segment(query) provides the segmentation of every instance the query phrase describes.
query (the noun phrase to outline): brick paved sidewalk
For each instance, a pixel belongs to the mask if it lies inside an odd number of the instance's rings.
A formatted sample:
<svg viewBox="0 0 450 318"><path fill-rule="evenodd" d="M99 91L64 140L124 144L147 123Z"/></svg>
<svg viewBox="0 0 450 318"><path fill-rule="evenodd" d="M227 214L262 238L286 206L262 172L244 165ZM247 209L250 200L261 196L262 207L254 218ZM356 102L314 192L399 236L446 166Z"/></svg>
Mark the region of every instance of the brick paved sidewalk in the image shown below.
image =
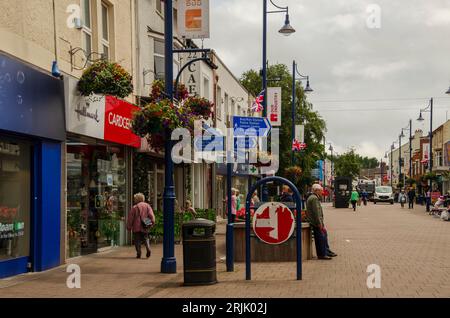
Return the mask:
<svg viewBox="0 0 450 318"><path fill-rule="evenodd" d="M334 209L328 204L325 209L325 221L329 230L331 247L339 256L330 261L309 260L303 263L303 281L295 281L295 263L254 263L252 267L252 281L245 281L245 264L235 263L235 272L227 274L223 257L225 253L223 225L218 227L217 239L218 277L219 283L211 286L183 287L182 246L176 245L178 274L163 274L159 272L162 253L162 245L154 246L151 259L135 259L134 248L128 247L117 248L108 252L78 258L70 261L81 266L81 289L67 289L66 284L67 274L64 266L42 273L33 273L0 280L0 297L223 297L450 297L450 222L445 222L427 215L424 207L418 206L412 211L395 204L394 206L369 203L366 207L359 207L356 213L349 209ZM381 289L368 289L366 285L367 275L366 271L368 264L378 264L381 268Z"/></svg>

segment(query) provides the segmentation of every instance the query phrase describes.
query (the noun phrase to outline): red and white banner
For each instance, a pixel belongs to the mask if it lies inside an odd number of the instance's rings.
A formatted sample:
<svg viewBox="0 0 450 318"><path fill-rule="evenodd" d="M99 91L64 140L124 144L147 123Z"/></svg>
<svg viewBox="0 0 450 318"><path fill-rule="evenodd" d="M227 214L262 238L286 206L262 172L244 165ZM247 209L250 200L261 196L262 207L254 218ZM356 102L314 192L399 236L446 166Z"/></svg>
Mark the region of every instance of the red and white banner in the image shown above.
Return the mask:
<svg viewBox="0 0 450 318"><path fill-rule="evenodd" d="M292 211L284 204L277 202L270 202L264 204L258 208L253 217L253 229L258 238L268 244L280 244L288 240L291 236L294 230L295 224L295 220Z"/></svg>
<svg viewBox="0 0 450 318"><path fill-rule="evenodd" d="M269 87L267 90L267 117L273 127L277 126L281 126L281 87Z"/></svg>
<svg viewBox="0 0 450 318"><path fill-rule="evenodd" d="M70 132L138 148L140 148L141 138L134 134L131 129L131 123L134 111L140 108L127 102L116 98L112 96L94 95L86 97L80 96L76 89L76 81L69 81L68 86L66 105L66 130Z"/></svg>

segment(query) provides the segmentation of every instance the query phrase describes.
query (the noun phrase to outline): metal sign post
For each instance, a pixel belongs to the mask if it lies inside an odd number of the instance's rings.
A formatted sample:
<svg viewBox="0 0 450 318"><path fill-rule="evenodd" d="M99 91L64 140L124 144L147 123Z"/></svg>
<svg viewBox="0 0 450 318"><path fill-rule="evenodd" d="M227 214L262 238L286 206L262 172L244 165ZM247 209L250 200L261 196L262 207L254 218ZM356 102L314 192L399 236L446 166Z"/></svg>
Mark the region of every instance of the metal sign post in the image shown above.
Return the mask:
<svg viewBox="0 0 450 318"><path fill-rule="evenodd" d="M260 180L253 185L249 190L246 200L246 280L251 280L251 246L250 237L251 233L250 224L250 212L251 198L254 191L260 186L270 182L278 182L287 185L293 192L296 205L296 237L297 259L297 280L302 280L302 258L301 235L301 219L302 203L301 196L298 190L292 182L284 178L275 176L273 177L267 177Z"/></svg>

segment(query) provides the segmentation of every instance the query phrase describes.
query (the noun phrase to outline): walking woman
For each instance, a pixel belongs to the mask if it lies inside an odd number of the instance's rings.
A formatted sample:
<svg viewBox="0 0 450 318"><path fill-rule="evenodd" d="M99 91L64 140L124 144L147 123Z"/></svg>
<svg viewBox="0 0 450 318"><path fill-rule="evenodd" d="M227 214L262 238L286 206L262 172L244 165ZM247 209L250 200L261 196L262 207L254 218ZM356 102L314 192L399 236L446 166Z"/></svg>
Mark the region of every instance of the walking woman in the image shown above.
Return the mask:
<svg viewBox="0 0 450 318"><path fill-rule="evenodd" d="M145 202L145 197L142 193L138 193L134 195L134 202L135 204L132 208L128 216L127 225L127 230L132 231L137 255L136 258L141 258L141 245L143 241L147 250L146 257L149 258L151 254L149 238L149 231L155 223L155 216L153 211L150 205Z"/></svg>
<svg viewBox="0 0 450 318"><path fill-rule="evenodd" d="M359 194L357 190L355 189L354 188L351 194L351 198L350 200L354 211L356 211L356 206L359 199Z"/></svg>

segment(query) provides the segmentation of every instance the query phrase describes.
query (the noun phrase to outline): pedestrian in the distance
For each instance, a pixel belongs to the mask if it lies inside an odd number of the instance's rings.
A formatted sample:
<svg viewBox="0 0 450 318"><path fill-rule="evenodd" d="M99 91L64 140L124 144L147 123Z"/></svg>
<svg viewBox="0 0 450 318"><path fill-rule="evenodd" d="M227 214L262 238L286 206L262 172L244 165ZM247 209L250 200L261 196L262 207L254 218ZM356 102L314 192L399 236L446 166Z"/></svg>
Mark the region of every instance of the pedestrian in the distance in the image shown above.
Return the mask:
<svg viewBox="0 0 450 318"><path fill-rule="evenodd" d="M257 190L255 190L255 191L252 195L252 204L254 205L260 203L260 199L259 199Z"/></svg>
<svg viewBox="0 0 450 318"><path fill-rule="evenodd" d="M414 207L414 201L416 197L416 195L415 191L413 187L410 187L409 191L408 192L408 201L409 205L408 207L409 209L413 209Z"/></svg>
<svg viewBox="0 0 450 318"><path fill-rule="evenodd" d="M363 190L362 195L361 193L363 203L366 207L367 206L368 194L366 190Z"/></svg>
<svg viewBox="0 0 450 318"><path fill-rule="evenodd" d="M322 207L320 201L321 197L323 193L323 187L319 184L314 184L312 188L313 193L308 197L306 204L306 219L310 224L313 231L317 257L322 260L329 260L333 257L338 256L334 252L330 250L328 242L328 238L327 231L324 224L324 220Z"/></svg>
<svg viewBox="0 0 450 318"><path fill-rule="evenodd" d="M127 225L127 230L132 231L137 255L136 258L141 258L141 246L143 241L147 251L146 256L148 259L151 254L150 244L149 237L149 232L151 228L155 223L155 216L153 211L150 205L145 202L145 197L142 193L138 193L134 195L134 202L135 204L132 208L128 216Z"/></svg>
<svg viewBox="0 0 450 318"><path fill-rule="evenodd" d="M356 206L359 199L359 194L357 190L356 189L352 189L354 190L352 191L350 200L354 211L356 211Z"/></svg>
<svg viewBox="0 0 450 318"><path fill-rule="evenodd" d="M406 194L404 190L402 189L399 195L399 201L401 205L402 208L404 208L404 204L405 204L407 199L406 198Z"/></svg>
<svg viewBox="0 0 450 318"><path fill-rule="evenodd" d="M293 195L293 193L289 186L285 185L283 185L282 188L282 193L280 197L280 202L294 202Z"/></svg>

